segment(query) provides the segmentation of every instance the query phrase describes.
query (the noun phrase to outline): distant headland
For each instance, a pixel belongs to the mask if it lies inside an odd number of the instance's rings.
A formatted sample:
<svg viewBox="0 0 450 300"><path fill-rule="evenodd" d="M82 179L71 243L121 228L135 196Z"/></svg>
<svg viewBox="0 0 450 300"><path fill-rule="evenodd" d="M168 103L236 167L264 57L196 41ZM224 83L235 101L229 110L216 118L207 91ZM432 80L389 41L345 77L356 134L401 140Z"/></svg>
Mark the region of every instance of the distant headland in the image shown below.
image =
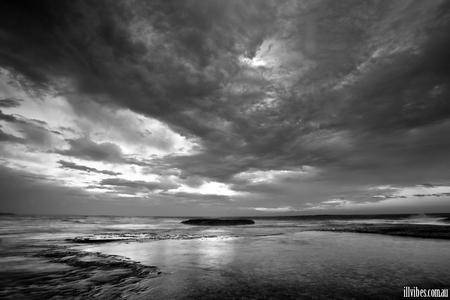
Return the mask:
<svg viewBox="0 0 450 300"><path fill-rule="evenodd" d="M245 225L251 225L256 223L252 220L248 219L214 219L203 218L199 219L191 219L184 221L180 222L187 225L193 225L212 226L224 226Z"/></svg>
<svg viewBox="0 0 450 300"><path fill-rule="evenodd" d="M10 213L6 213L0 212L0 215L11 215L11 216L16 214Z"/></svg>

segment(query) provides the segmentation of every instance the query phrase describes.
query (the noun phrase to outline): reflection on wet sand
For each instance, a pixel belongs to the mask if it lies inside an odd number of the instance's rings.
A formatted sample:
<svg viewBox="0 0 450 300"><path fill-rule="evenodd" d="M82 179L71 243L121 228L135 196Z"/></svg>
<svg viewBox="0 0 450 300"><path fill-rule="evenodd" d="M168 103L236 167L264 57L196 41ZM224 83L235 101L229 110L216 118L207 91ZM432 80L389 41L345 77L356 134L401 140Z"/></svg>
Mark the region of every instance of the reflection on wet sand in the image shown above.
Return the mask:
<svg viewBox="0 0 450 300"><path fill-rule="evenodd" d="M226 284L226 280L226 275L223 271L228 269L228 265L234 261L235 257L235 252L234 247L235 243L231 242L234 238L219 237L217 238L212 238L192 240L166 240L154 242L142 243L135 243L115 245L105 245L86 248L87 251L116 254L128 257L133 260L139 261L147 265L157 265L162 271L164 276L153 280L151 284L150 290L157 295L157 299L172 298L176 298L184 295L193 293L200 288L200 290L214 286L222 286Z"/></svg>
<svg viewBox="0 0 450 300"><path fill-rule="evenodd" d="M230 243L229 241L236 238L222 237L216 237L214 238L208 238L192 240L163 240L155 242L107 245L83 247L87 251L107 253L113 253L128 257L134 260L139 260L149 264L156 265L167 268L170 273L173 267L180 268L177 264L182 262L183 265L208 268L223 267L234 259L234 243Z"/></svg>

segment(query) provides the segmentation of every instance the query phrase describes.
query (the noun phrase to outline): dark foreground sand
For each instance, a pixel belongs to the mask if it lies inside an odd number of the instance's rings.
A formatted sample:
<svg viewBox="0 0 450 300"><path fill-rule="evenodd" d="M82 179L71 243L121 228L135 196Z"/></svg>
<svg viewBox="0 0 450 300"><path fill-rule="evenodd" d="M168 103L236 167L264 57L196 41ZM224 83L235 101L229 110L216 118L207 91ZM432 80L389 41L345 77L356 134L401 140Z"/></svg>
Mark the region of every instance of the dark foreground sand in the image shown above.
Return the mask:
<svg viewBox="0 0 450 300"><path fill-rule="evenodd" d="M314 229L314 231L322 231L345 232L365 233L378 234L412 237L446 239L450 239L450 226L438 225L417 225L419 224L411 225L402 225L392 224L390 225L369 225L355 226L333 227Z"/></svg>
<svg viewBox="0 0 450 300"><path fill-rule="evenodd" d="M93 253L70 249L60 246L43 245L37 246L24 246L15 248L14 252L2 257L0 276L0 299L119 299L124 296L136 295L146 290L146 281L161 275L160 270L154 266L147 266L128 260L123 257Z"/></svg>
<svg viewBox="0 0 450 300"><path fill-rule="evenodd" d="M140 294L149 292L149 288L153 279L166 275L156 266L147 266L122 256L88 252L76 249L80 244L106 242L118 242L123 243L170 239L183 239L206 238L210 236L196 235L167 235L145 234L139 235L131 233L129 234L113 234L91 235L63 241L53 241L29 243L8 238L0 239L0 299L131 299L138 298Z"/></svg>

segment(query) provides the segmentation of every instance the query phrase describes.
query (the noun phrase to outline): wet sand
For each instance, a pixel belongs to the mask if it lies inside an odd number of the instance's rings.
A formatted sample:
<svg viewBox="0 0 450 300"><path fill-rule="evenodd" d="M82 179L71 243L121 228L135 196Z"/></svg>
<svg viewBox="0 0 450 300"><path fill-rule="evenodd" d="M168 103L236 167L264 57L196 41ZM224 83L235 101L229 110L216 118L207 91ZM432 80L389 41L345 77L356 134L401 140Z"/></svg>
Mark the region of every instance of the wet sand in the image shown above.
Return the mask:
<svg viewBox="0 0 450 300"><path fill-rule="evenodd" d="M81 244L92 243L117 243L146 242L159 240L208 238L210 236L198 235L168 235L124 233L120 234L102 234L83 236L61 241L43 241L34 243L20 242L7 238L0 239L1 248L0 261L0 299L136 299L141 293L148 292L151 280L166 275L156 266L144 265L123 256L103 254L99 252L89 252L79 249Z"/></svg>

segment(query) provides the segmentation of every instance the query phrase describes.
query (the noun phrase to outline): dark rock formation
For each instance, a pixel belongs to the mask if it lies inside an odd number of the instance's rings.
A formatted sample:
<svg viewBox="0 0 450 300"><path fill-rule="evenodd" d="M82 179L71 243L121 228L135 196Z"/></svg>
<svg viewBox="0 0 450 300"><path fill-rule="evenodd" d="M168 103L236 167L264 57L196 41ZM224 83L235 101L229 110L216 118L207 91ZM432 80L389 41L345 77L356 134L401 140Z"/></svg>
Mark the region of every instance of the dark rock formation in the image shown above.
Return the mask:
<svg viewBox="0 0 450 300"><path fill-rule="evenodd" d="M51 247L33 255L36 257L43 257L49 259L50 262L55 263L63 263L73 267L95 270L126 269L131 272L129 276L143 277L150 276L155 276L161 274L160 270L155 266L148 266L132 261L127 258L116 255L110 255L98 253L94 253L65 248L63 247Z"/></svg>
<svg viewBox="0 0 450 300"><path fill-rule="evenodd" d="M190 219L188 220L180 222L187 225L194 225L213 226L223 226L244 225L251 225L255 223L253 220L245 219Z"/></svg>
<svg viewBox="0 0 450 300"><path fill-rule="evenodd" d="M6 213L0 212L0 215L11 216L15 215L16 214L10 213Z"/></svg>
<svg viewBox="0 0 450 300"><path fill-rule="evenodd" d="M315 231L323 231L346 232L378 234L401 236L412 237L428 238L445 239L450 239L450 226L442 225L433 225L411 224L409 225L393 225L371 226L352 227L336 228L330 228L312 229Z"/></svg>
<svg viewBox="0 0 450 300"><path fill-rule="evenodd" d="M440 221L446 223L450 223L450 217L446 217L448 218L441 219Z"/></svg>

